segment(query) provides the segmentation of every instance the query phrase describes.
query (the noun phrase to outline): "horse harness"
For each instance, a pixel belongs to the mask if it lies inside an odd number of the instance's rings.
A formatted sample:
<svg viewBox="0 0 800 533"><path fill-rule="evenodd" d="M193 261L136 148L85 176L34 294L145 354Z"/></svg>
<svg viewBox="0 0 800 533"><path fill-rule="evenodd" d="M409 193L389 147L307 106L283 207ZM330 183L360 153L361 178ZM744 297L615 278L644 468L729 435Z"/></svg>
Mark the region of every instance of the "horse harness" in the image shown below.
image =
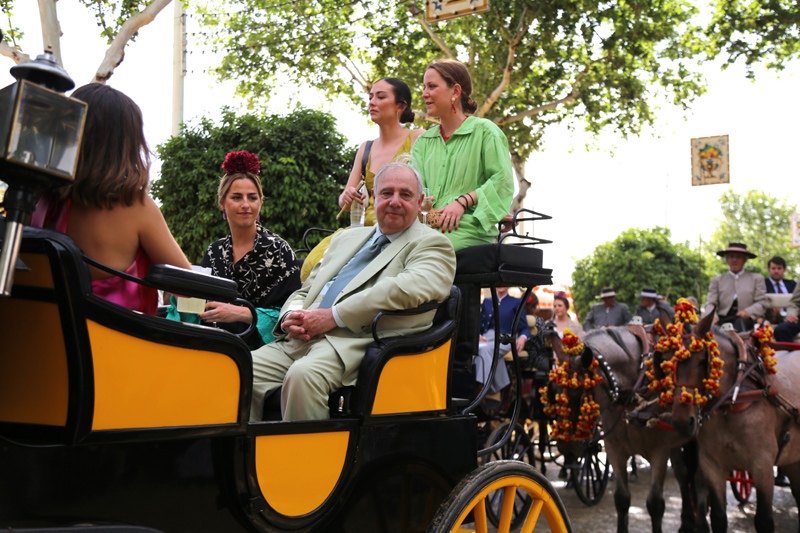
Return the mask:
<svg viewBox="0 0 800 533"><path fill-rule="evenodd" d="M708 409L698 420L699 425L713 416L720 410L725 414L743 412L756 402L765 399L785 413L788 417L783 426L778 443L778 452L775 459L776 465L790 437L790 427L792 422L800 424L800 410L783 397L772 385L768 379L768 373L754 346L750 344L745 345L741 338L734 334L734 343L738 349L737 379L731 387L711 405Z"/></svg>

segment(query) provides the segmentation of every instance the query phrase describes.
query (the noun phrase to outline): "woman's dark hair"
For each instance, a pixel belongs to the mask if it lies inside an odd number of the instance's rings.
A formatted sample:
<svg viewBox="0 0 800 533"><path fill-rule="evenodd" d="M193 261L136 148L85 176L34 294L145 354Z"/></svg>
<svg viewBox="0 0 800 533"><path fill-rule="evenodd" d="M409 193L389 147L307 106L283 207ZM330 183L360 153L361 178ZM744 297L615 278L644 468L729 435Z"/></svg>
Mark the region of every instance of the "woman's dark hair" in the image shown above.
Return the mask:
<svg viewBox="0 0 800 533"><path fill-rule="evenodd" d="M104 84L90 83L74 91L71 96L88 104L82 143L74 183L64 189L63 195L81 204L111 209L117 201L129 206L136 200L143 201L148 189L150 162L150 153L144 136L141 110L127 95Z"/></svg>
<svg viewBox="0 0 800 533"><path fill-rule="evenodd" d="M539 304L539 300L535 293L531 292L531 293L525 303L525 309L527 314L533 313Z"/></svg>
<svg viewBox="0 0 800 533"><path fill-rule="evenodd" d="M558 300L564 303L565 306L567 311L571 310L570 309L570 304L567 298L563 296L557 295L558 296L554 296L554 301Z"/></svg>
<svg viewBox="0 0 800 533"><path fill-rule="evenodd" d="M411 108L411 91L407 84L398 78L386 77L377 81L384 81L392 86L392 90L396 103L403 104L405 106L399 119L400 123L410 123L414 121L415 115Z"/></svg>
<svg viewBox="0 0 800 533"><path fill-rule="evenodd" d="M460 101L463 111L468 114L474 113L477 109L477 103L471 98L472 90L472 83L470 75L465 65L456 60L446 59L442 59L429 64L426 70L432 69L438 72L448 85L450 87L459 84L461 88L461 94Z"/></svg>

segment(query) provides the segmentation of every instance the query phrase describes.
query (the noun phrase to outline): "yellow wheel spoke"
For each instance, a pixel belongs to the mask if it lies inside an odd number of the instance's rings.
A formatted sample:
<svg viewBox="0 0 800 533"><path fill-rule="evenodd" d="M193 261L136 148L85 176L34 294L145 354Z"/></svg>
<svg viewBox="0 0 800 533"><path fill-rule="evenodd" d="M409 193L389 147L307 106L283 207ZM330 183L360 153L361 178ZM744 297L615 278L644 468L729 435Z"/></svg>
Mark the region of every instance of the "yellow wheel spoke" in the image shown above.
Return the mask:
<svg viewBox="0 0 800 533"><path fill-rule="evenodd" d="M476 533L488 533L488 525L486 509L486 499L482 497L482 499L478 501L473 510L473 514L475 521L475 529Z"/></svg>
<svg viewBox="0 0 800 533"><path fill-rule="evenodd" d="M535 527L544 504L544 500L540 499L534 499L528 514L521 530L520 533L532 533Z"/></svg>
<svg viewBox="0 0 800 533"><path fill-rule="evenodd" d="M516 497L516 492L517 488L515 485L511 485L504 488L503 504L498 527L498 533L506 533L511 531L511 522L513 517L514 505Z"/></svg>

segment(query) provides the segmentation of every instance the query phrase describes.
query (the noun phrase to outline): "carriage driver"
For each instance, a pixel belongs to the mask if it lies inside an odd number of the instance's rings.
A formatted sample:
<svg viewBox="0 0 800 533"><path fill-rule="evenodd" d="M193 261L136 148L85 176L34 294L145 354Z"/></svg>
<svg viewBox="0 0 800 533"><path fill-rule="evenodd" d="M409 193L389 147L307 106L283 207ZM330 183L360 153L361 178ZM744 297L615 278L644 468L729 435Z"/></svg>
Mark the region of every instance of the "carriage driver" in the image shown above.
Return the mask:
<svg viewBox="0 0 800 533"><path fill-rule="evenodd" d="M616 301L616 294L613 287L605 287L601 289L601 293L597 298L603 299L603 303L593 304L583 324L583 328L587 333L593 328L620 326L624 325L630 322L632 318L630 311L627 305Z"/></svg>
<svg viewBox="0 0 800 533"><path fill-rule="evenodd" d="M454 279L456 263L454 250L449 238L417 221L422 199L422 181L418 172L406 163L395 162L382 167L375 177L373 193L377 226L353 228L335 235L322 259L314 268L302 287L290 296L280 312L281 319L274 331L277 340L252 352L254 378L250 419L255 422L262 419L264 397L281 387L281 411L284 420L316 420L329 418L328 399L331 393L343 387L355 384L360 364L372 339L371 322L380 311L410 309L430 301L441 301L448 296ZM386 318L381 323L380 336L416 333L430 327L435 311L418 315Z"/></svg>
<svg viewBox="0 0 800 533"><path fill-rule="evenodd" d="M711 279L705 305L706 313L715 312L717 316L714 321L720 324L732 323L736 331L743 332L753 329L755 319L763 317L768 307L764 277L756 273L745 271L744 266L747 260L758 256L747 250L747 245L740 243L729 243L728 248L717 252L717 255L724 258L729 267L729 272L716 276Z"/></svg>
<svg viewBox="0 0 800 533"><path fill-rule="evenodd" d="M640 303L635 307L634 316L641 316L643 324L653 324L659 316L659 310L664 310L674 321L674 316L675 312L673 307L661 300L663 297L657 294L656 289L647 287L640 292L634 295L640 298Z"/></svg>

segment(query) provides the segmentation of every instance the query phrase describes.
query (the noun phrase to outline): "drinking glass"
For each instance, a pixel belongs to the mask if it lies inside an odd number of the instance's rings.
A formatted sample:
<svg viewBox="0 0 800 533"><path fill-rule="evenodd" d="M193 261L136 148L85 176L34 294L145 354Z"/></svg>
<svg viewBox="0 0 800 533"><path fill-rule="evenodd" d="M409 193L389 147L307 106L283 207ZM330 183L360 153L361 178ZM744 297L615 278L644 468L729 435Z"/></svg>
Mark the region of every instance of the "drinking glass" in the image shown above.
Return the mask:
<svg viewBox="0 0 800 533"><path fill-rule="evenodd" d="M427 225L427 216L428 212L432 209L433 202L433 198L430 194L429 188L423 188L422 191L423 199L420 210L423 215L423 223Z"/></svg>

